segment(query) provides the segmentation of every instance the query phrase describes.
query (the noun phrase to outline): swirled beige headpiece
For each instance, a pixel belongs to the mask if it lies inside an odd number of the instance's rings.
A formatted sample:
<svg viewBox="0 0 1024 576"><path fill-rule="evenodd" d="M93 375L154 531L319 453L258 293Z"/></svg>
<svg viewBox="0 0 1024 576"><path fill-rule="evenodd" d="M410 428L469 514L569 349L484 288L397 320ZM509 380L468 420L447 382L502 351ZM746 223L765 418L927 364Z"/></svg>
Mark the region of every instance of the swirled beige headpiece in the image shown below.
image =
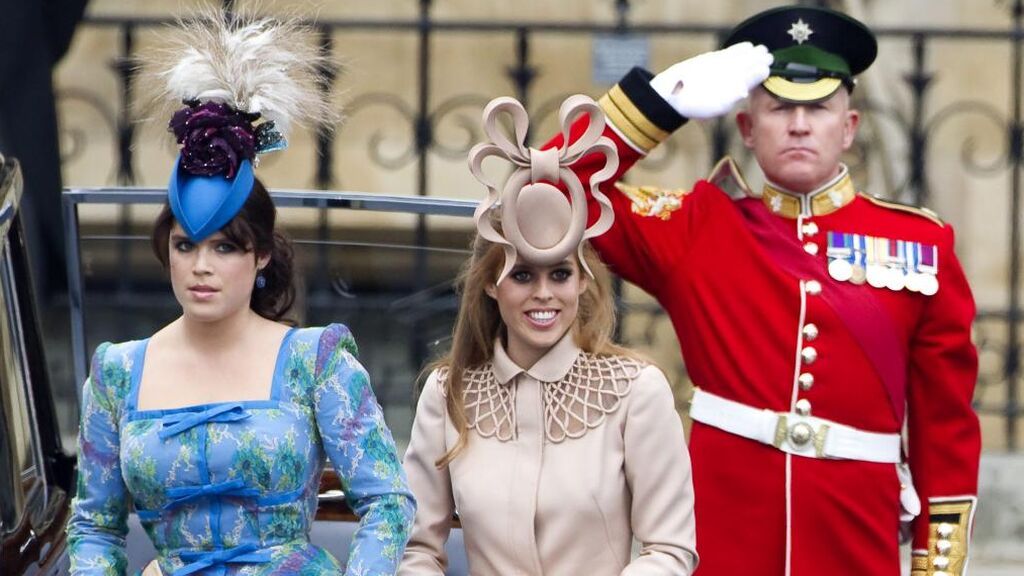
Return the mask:
<svg viewBox="0 0 1024 576"><path fill-rule="evenodd" d="M563 139L563 147L538 150L524 145L530 121L519 101L509 97L495 98L483 111L483 128L490 142L477 144L468 154L471 173L488 188L487 197L476 208L474 216L479 235L487 240L504 246L505 263L496 283L501 282L513 268L518 256L535 265L553 265L574 252L578 253L580 266L593 277L582 256L582 241L601 235L610 228L614 217L610 200L599 188L600 184L610 179L618 168L618 153L612 141L602 135L605 123L603 112L590 97L575 94L563 102L559 115ZM589 180L590 194L600 207L599 219L587 228L587 196L579 178L570 168L583 157L595 153L605 155L605 166L592 174ZM491 155L510 161L515 168L501 190L482 173L482 162ZM584 115L588 116L588 128L573 142L569 141L572 123ZM504 113L511 117L515 141L500 130L498 118ZM500 209L502 233L496 230L490 218L491 209ZM568 190L568 197L558 187L560 183Z"/></svg>

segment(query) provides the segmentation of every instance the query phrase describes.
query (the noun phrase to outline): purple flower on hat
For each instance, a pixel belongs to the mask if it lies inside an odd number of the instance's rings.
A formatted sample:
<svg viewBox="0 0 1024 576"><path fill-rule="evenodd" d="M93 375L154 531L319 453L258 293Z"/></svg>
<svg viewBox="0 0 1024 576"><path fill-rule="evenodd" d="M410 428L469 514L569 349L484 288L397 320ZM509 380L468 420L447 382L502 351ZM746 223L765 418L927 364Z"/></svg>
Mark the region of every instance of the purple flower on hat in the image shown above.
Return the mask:
<svg viewBox="0 0 1024 576"><path fill-rule="evenodd" d="M227 179L233 178L242 159L254 160L256 152L256 140L252 123L259 115L242 112L220 102L207 101L202 103L192 103L173 114L168 126L181 146L181 167L191 174L208 176L223 173Z"/></svg>

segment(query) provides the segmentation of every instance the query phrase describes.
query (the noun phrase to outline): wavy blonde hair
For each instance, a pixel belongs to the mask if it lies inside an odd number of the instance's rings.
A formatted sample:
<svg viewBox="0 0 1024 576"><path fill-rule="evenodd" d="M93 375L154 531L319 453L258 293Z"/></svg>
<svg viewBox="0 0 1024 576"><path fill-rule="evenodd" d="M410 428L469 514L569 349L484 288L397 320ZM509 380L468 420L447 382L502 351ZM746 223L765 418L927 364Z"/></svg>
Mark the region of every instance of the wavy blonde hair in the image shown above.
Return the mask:
<svg viewBox="0 0 1024 576"><path fill-rule="evenodd" d="M435 463L438 468L446 466L467 447L469 438L469 425L463 400L463 373L468 369L486 363L494 357L494 340L503 335L504 324L500 315L497 302L486 294L485 287L495 282L504 262L504 253L501 246L488 241L477 235L473 242L472 255L463 266L458 277L456 287L460 295L460 304L454 328L451 348L447 354L429 366L428 371L441 369L443 379L440 383L445 394L447 413L459 435L455 445ZM571 328L576 343L583 351L604 355L618 355L641 359L642 356L613 342L616 320L610 273L589 243L584 243L583 257L594 276L587 284L586 290L580 295L577 317Z"/></svg>

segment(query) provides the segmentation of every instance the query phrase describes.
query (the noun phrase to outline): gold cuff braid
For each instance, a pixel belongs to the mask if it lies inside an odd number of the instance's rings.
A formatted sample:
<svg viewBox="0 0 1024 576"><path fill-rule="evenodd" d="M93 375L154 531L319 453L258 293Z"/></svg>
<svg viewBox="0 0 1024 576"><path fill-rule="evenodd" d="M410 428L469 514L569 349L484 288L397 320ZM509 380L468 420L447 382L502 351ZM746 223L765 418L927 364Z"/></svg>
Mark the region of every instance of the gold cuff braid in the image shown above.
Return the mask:
<svg viewBox="0 0 1024 576"><path fill-rule="evenodd" d="M932 499L929 504L929 531L927 551L914 552L911 565L911 576L963 576L968 557L968 548L975 501L973 497L950 499Z"/></svg>
<svg viewBox="0 0 1024 576"><path fill-rule="evenodd" d="M670 136L670 132L661 129L648 118L619 85L614 85L598 102L609 123L615 126L624 137L645 154Z"/></svg>

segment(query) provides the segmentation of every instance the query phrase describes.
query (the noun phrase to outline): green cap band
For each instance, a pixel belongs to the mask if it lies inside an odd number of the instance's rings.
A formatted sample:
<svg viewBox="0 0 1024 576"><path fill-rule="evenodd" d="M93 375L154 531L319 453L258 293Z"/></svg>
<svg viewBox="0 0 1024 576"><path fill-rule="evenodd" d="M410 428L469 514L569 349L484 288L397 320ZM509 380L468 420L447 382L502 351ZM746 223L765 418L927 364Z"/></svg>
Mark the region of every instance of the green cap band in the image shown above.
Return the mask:
<svg viewBox="0 0 1024 576"><path fill-rule="evenodd" d="M836 77L847 79L851 77L851 73L848 63L841 57L809 44L803 44L783 48L772 52L774 59L771 69L772 74L792 78L805 78ZM815 70L820 73L814 74Z"/></svg>

